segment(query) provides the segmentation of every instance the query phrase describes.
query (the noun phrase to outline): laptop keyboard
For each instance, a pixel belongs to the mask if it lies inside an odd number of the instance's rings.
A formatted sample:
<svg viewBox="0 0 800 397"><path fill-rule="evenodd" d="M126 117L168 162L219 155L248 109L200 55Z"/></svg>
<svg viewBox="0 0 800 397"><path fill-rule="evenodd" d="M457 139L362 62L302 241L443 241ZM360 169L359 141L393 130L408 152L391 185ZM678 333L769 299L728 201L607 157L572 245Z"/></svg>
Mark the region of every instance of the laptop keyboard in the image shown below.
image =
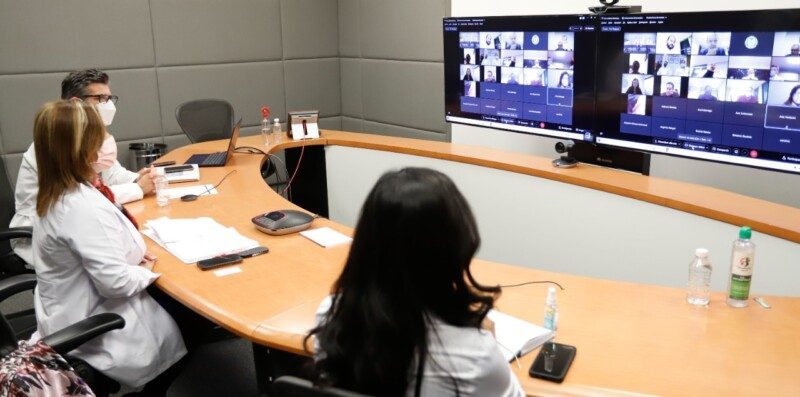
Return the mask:
<svg viewBox="0 0 800 397"><path fill-rule="evenodd" d="M202 163L202 165L225 165L227 152L216 152L210 154L206 157Z"/></svg>

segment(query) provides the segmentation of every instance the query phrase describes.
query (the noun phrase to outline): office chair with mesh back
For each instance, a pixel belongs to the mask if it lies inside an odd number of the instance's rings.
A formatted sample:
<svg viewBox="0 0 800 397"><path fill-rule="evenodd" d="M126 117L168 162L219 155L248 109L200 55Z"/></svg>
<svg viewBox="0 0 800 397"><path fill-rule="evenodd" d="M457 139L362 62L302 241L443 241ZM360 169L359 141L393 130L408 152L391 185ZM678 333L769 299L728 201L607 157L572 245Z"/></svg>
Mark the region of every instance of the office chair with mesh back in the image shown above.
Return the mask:
<svg viewBox="0 0 800 397"><path fill-rule="evenodd" d="M362 394L331 387L317 387L310 381L291 376L281 376L272 385L272 395L279 397L370 397Z"/></svg>
<svg viewBox="0 0 800 397"><path fill-rule="evenodd" d="M0 159L0 279L16 274L29 273L33 271L25 267L25 262L12 251L10 245L10 240L17 238L32 238L32 228L28 227L24 228L8 228L9 224L14 213L15 204L13 195L14 189L6 175L6 170L4 161Z"/></svg>
<svg viewBox="0 0 800 397"><path fill-rule="evenodd" d="M175 109L175 116L180 127L192 143L223 139L229 138L234 125L234 110L231 104L224 100L214 99L199 99L182 103Z"/></svg>

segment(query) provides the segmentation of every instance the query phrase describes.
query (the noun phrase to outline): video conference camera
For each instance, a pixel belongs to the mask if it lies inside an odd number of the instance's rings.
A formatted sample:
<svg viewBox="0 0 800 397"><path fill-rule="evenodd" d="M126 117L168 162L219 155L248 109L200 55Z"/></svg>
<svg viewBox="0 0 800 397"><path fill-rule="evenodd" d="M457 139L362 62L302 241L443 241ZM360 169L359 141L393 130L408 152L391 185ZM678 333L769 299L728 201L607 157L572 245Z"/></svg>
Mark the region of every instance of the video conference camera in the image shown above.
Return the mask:
<svg viewBox="0 0 800 397"><path fill-rule="evenodd" d="M574 141L558 141L555 145L555 149L557 153L562 154L567 154L561 156L561 157L552 161L553 166L559 168L571 168L575 167L579 163L576 159L569 154L569 152L574 146Z"/></svg>
<svg viewBox="0 0 800 397"><path fill-rule="evenodd" d="M637 13L641 12L642 8L641 6L615 6L620 0L599 0L603 6L595 7L588 7L589 11L595 14L626 14Z"/></svg>

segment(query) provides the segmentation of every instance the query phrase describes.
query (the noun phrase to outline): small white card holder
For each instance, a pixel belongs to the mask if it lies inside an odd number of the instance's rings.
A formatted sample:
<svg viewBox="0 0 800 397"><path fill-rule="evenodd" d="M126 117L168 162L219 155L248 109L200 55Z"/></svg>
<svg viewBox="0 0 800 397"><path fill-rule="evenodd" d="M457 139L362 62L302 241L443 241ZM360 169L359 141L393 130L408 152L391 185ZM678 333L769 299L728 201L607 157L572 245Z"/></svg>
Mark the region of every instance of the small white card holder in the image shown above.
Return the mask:
<svg viewBox="0 0 800 397"><path fill-rule="evenodd" d="M320 136L318 121L318 111L314 110L315 111L294 111L288 113L288 132L292 139L297 140L319 138Z"/></svg>

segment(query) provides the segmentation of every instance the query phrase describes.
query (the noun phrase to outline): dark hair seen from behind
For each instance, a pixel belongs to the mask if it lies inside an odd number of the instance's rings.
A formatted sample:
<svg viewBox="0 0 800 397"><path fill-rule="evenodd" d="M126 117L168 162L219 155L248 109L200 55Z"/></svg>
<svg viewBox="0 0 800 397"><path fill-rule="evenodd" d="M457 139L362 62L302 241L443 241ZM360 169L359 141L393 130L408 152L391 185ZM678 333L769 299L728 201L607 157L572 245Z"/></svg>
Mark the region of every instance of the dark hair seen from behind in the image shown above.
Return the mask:
<svg viewBox="0 0 800 397"><path fill-rule="evenodd" d="M478 328L500 292L500 288L484 286L475 281L469 267L480 241L475 219L465 199L448 176L436 171L422 168L407 168L381 176L364 203L346 264L332 291L332 306L319 326L310 331L306 341L315 335L320 351L315 368L318 383L333 385L362 393L403 396L410 384L419 392L423 359L427 356L429 342L427 335L430 317L434 316L453 326Z"/></svg>
<svg viewBox="0 0 800 397"><path fill-rule="evenodd" d="M106 73L96 69L88 69L84 70L74 71L68 74L61 83L61 99L69 99L75 97L82 99L83 95L86 95L85 88L89 85L95 83L108 84L109 77Z"/></svg>

